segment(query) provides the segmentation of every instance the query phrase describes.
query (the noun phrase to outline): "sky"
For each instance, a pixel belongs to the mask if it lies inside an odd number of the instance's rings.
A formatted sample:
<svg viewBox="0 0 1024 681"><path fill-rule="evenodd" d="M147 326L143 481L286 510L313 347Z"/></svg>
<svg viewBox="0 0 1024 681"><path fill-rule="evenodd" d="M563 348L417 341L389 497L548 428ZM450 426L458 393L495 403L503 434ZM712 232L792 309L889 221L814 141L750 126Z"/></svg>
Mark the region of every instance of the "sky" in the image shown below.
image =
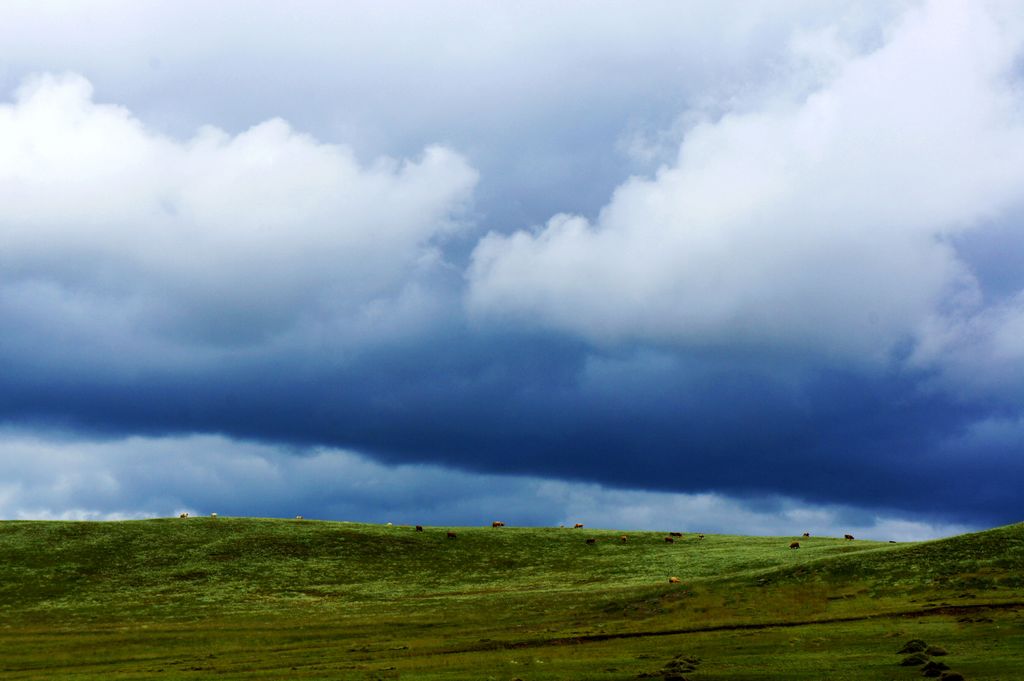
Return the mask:
<svg viewBox="0 0 1024 681"><path fill-rule="evenodd" d="M1024 520L1024 15L1015 2L529 2L98 2L14 1L0 4L0 519L123 519L198 513L445 525L505 523L780 535L848 533L883 540L923 540Z"/></svg>

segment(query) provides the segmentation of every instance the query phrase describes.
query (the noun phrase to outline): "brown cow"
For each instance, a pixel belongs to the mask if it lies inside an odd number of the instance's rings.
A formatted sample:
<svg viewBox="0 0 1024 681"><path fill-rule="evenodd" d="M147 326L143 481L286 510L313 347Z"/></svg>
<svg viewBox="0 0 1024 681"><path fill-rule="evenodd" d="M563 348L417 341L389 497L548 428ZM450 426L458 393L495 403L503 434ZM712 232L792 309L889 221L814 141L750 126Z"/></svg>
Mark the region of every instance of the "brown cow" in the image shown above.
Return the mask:
<svg viewBox="0 0 1024 681"><path fill-rule="evenodd" d="M794 541L790 543L789 548L792 549L798 549L800 548L800 544L798 541Z"/></svg>
<svg viewBox="0 0 1024 681"><path fill-rule="evenodd" d="M668 580L670 584L676 584L681 583L681 579L675 576L671 576Z"/></svg>
<svg viewBox="0 0 1024 681"><path fill-rule="evenodd" d="M590 538L586 539L586 544L591 545L596 544L596 541L598 541L594 538Z"/></svg>
<svg viewBox="0 0 1024 681"><path fill-rule="evenodd" d="M808 538L810 537L810 533L808 532L804 532L802 536L804 538Z"/></svg>
<svg viewBox="0 0 1024 681"><path fill-rule="evenodd" d="M620 541L625 542L629 541L628 540L628 536L627 535L623 535L620 537Z"/></svg>
<svg viewBox="0 0 1024 681"><path fill-rule="evenodd" d="M854 541L854 536L850 534L845 534L844 537L844 539L852 541L853 539Z"/></svg>
<svg viewBox="0 0 1024 681"><path fill-rule="evenodd" d="M447 531L447 538L450 539L456 539L457 536L455 532L451 531Z"/></svg>
<svg viewBox="0 0 1024 681"><path fill-rule="evenodd" d="M669 532L670 536L676 537L680 537L680 538L684 535L680 532Z"/></svg>
<svg viewBox="0 0 1024 681"><path fill-rule="evenodd" d="M584 527L585 526L581 523L577 523L574 525L574 529L579 529Z"/></svg>
<svg viewBox="0 0 1024 681"><path fill-rule="evenodd" d="M667 543L674 543L674 539L670 536L668 536L664 538L664 541Z"/></svg>
<svg viewBox="0 0 1024 681"><path fill-rule="evenodd" d="M420 525L416 525L415 527L415 531L418 532L423 532L423 527Z"/></svg>
<svg viewBox="0 0 1024 681"><path fill-rule="evenodd" d="M505 523L500 521L493 521L492 524L492 528L504 527Z"/></svg>

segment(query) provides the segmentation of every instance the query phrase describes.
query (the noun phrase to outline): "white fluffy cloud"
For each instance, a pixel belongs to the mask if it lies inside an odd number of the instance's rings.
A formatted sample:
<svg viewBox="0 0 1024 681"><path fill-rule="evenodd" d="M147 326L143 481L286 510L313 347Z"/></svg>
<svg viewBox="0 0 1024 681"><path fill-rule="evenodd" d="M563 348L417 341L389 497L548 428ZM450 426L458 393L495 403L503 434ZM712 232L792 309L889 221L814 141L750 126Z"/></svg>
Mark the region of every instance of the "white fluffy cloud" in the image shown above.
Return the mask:
<svg viewBox="0 0 1024 681"><path fill-rule="evenodd" d="M416 276L439 266L436 241L460 227L458 216L477 182L477 174L459 154L440 146L428 147L417 160L380 159L364 164L345 146L322 143L274 118L235 135L207 126L185 142L160 135L123 108L94 101L91 83L78 75L40 75L24 82L9 105L0 106L0 287L20 289L12 298L51 298L64 308L86 305L94 316L113 309L126 326L173 334L183 328L215 338L222 328L250 338L280 332L308 316L349 316L381 297L398 296Z"/></svg>
<svg viewBox="0 0 1024 681"><path fill-rule="evenodd" d="M843 36L870 41L900 5L837 0L781 0L763 5L735 0L699 3L650 0L627 3L529 0L502 4L443 0L420 3L374 0L275 2L171 0L100 0L86 4L64 0L0 2L0 93L11 91L26 72L75 70L88 76L106 100L124 104L149 124L184 138L205 122L234 131L277 115L322 140L344 140L364 159L378 156L415 157L425 145L439 141L468 155L482 176L476 199L491 228L505 230L539 221L558 210L594 210L629 171L614 145L627 121L636 131L660 128L694 97L731 96L774 66L789 33L837 23Z"/></svg>
<svg viewBox="0 0 1024 681"><path fill-rule="evenodd" d="M606 342L640 339L688 345L752 344L787 347L839 357L884 360L898 342L922 337L930 323L951 308L969 312L982 304L977 283L948 241L949 236L973 229L1024 202L1024 108L1016 66L1022 43L1021 14L1012 7L936 2L908 11L875 50L862 51L835 45L835 33L795 41L798 59L813 59L818 68L798 69L795 86L766 88L749 108L689 127L675 160L650 178L635 177L620 186L594 222L577 215L559 214L535 231L488 235L477 245L469 275L468 307L478 318L524 320Z"/></svg>
<svg viewBox="0 0 1024 681"><path fill-rule="evenodd" d="M920 540L970 531L970 526L929 522L892 515L872 515L848 507L807 505L787 498L773 498L758 505L719 494L685 494L612 489L595 484L461 472L431 465L382 465L345 450L315 449L301 453L266 444L240 442L217 436L137 437L103 441L43 438L25 431L0 431L0 519L65 519L102 520L170 516L180 513L286 517L296 514L323 519L444 525L485 524L497 517L517 525L552 525L582 522L593 528L676 530L758 535L791 535L809 530L818 535L839 536L846 532L871 539Z"/></svg>

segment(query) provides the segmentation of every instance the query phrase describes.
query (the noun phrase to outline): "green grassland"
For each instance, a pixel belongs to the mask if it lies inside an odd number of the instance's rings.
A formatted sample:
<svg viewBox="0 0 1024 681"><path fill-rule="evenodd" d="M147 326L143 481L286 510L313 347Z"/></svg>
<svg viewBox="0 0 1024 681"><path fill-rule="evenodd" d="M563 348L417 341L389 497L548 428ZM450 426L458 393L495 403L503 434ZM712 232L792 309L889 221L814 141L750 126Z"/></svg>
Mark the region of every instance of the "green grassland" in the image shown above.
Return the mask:
<svg viewBox="0 0 1024 681"><path fill-rule="evenodd" d="M669 545L663 532L631 532L624 543L620 531L549 528L413 528L333 522L237 518L178 518L120 522L0 521L0 679L496 679L731 679L921 679L919 668L899 665L903 642L917 637L949 651L940 660L969 680L1024 679L1024 524L930 542L895 544L821 537L684 536Z"/></svg>

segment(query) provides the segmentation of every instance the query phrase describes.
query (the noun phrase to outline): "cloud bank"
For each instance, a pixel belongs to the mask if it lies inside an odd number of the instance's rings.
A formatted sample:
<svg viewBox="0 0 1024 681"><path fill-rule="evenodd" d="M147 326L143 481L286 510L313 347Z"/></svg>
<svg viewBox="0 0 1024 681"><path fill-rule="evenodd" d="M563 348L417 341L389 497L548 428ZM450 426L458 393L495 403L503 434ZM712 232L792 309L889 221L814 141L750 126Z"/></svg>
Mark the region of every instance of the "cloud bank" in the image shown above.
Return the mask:
<svg viewBox="0 0 1024 681"><path fill-rule="evenodd" d="M253 344L286 333L301 323L349 320L376 301L395 298L443 265L436 242L462 227L458 217L471 194L478 175L459 154L440 146L429 146L416 161L381 158L363 165L346 146L321 143L274 118L235 135L208 126L183 143L154 132L122 107L94 102L90 83L78 75L45 75L29 79L0 111L0 238L4 245L0 285L9 307L32 298L60 308L62 319L106 318L125 332L194 344Z"/></svg>
<svg viewBox="0 0 1024 681"><path fill-rule="evenodd" d="M972 272L959 257L950 239L1021 208L1024 179L1024 121L1017 68L1021 45L1020 21L1004 22L979 4L933 3L906 13L878 48L860 54L820 37L812 53L827 64L808 91L771 90L752 108L693 124L686 132L675 159L650 178L636 177L619 186L594 223L579 215L559 214L538 230L486 236L473 253L468 304L477 317L511 319L581 335L596 343L655 342L681 347L724 346L789 349L841 361L885 363L902 343L935 343L952 316L978 314L982 293ZM1006 336L994 314L987 314L991 334ZM922 362L937 354L921 352Z"/></svg>

